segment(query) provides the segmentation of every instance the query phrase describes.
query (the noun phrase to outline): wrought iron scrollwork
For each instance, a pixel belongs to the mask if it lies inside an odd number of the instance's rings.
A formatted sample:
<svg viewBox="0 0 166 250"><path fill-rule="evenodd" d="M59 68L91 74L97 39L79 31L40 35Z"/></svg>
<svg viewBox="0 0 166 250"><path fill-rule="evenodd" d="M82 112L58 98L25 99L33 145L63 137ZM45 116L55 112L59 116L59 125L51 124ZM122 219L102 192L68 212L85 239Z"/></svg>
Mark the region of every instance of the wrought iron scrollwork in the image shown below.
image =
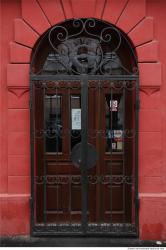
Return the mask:
<svg viewBox="0 0 166 250"><path fill-rule="evenodd" d="M88 88L90 89L92 88L98 90L107 88L111 90L112 89L120 92L121 91L124 89L127 91L131 91L131 92L136 89L136 81L134 80L101 80L103 81L95 80L89 80L88 83ZM43 81L37 80L35 81L34 79L33 83L36 90L39 89L51 90L66 89L73 89L77 90L81 89L81 85L79 81L74 80L70 81L53 81L47 80Z"/></svg>
<svg viewBox="0 0 166 250"><path fill-rule="evenodd" d="M45 184L52 185L67 185L69 184L80 185L82 177L79 175L47 175L45 176L35 176L35 180L34 180L37 185L41 185ZM135 180L133 176L123 175L99 175L101 176L95 175L88 175L87 178L88 183L92 185L96 185L100 183L100 184L105 185L113 184L118 185L126 184L130 185L134 183L134 179Z"/></svg>
<svg viewBox="0 0 166 250"><path fill-rule="evenodd" d="M84 74L93 75L97 74L102 75L108 75L137 74L138 71L136 66L137 64L135 54L132 48L132 53L135 61L132 69L128 69L125 63L122 62L121 53L120 49L124 42L125 38L124 34L118 29L114 26L106 23L107 22L101 22L95 19L73 19L65 22L61 25L56 25L51 28L46 35L51 49L49 51L40 73L62 75L66 74L73 75L77 75ZM128 45L130 44L126 41L125 41ZM32 69L33 67L33 60L32 62Z"/></svg>
<svg viewBox="0 0 166 250"><path fill-rule="evenodd" d="M126 223L100 223L102 224L89 223L87 227L87 234L90 233L99 234L104 233L112 235L115 234L127 234L131 235L132 233L135 234L136 232L136 228L134 224ZM44 232L45 234L50 233L56 234L59 233L82 233L82 228L81 224L76 224L78 223L72 224L64 223L66 224L50 224L52 225L47 224L47 226L40 224L36 225L33 229L33 231L37 233L41 233Z"/></svg>

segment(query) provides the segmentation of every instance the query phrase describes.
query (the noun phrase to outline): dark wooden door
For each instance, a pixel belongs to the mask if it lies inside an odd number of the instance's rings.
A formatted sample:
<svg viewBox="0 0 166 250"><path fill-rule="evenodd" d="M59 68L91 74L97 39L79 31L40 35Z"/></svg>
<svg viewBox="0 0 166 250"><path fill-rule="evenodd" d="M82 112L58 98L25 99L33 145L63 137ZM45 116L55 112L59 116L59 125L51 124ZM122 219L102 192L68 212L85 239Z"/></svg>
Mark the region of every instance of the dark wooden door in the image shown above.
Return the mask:
<svg viewBox="0 0 166 250"><path fill-rule="evenodd" d="M37 83L34 88L35 110L34 108L35 128L35 146L36 184L35 188L36 200L35 212L36 216L36 222L41 223L58 225L63 224L82 224L85 219L87 224L132 223L132 180L131 180L133 165L134 140L132 136L126 138L124 134L134 128L134 98L132 92L123 87L117 88L112 81L90 81L86 80L88 97L87 104L87 112L83 117L82 110L83 100L82 85L82 81L66 81L46 83ZM86 114L87 120L87 145L91 145L97 155L89 156L96 162L86 170L86 179L87 191L84 195L86 188L83 188L83 183L81 165L73 163L72 154L74 148L83 141L82 127L84 122L82 119ZM84 201L86 201L86 206L83 205Z"/></svg>

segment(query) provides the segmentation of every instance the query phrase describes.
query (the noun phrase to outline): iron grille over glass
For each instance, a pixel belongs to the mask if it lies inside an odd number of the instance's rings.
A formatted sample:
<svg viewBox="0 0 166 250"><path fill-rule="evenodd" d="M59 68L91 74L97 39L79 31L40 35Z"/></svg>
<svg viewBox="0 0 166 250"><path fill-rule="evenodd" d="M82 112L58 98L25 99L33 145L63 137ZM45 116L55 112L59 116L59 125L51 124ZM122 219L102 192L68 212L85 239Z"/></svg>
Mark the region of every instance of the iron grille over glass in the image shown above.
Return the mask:
<svg viewBox="0 0 166 250"><path fill-rule="evenodd" d="M138 92L138 80L137 59L131 43L124 33L114 26L102 21L94 19L73 19L54 26L43 35L34 48L31 65L31 126L32 198L32 207L31 211L32 231L33 235L48 235L69 234L90 235L94 234L103 235L131 235L136 236L138 228L137 187L137 160Z"/></svg>

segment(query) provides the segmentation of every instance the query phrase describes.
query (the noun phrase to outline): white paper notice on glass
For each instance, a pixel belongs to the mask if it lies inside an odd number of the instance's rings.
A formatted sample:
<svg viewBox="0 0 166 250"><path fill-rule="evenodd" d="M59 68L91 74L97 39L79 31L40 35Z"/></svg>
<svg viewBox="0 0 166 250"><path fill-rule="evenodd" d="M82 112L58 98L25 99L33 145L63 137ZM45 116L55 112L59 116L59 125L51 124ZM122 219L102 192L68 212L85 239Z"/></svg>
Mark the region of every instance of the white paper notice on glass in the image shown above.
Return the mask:
<svg viewBox="0 0 166 250"><path fill-rule="evenodd" d="M81 109L72 109L72 130L81 130Z"/></svg>

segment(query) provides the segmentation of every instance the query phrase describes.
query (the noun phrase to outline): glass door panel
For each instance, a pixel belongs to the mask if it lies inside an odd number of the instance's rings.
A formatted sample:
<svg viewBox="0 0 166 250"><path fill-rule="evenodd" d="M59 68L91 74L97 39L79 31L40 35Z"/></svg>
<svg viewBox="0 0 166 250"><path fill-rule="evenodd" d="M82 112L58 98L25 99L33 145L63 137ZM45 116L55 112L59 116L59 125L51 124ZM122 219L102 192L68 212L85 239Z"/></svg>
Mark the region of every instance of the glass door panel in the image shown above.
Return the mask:
<svg viewBox="0 0 166 250"><path fill-rule="evenodd" d="M62 126L63 128L62 119L62 114L61 116L62 108L62 95L58 95L54 94L56 95L45 95L45 117L46 137L46 152L51 152L58 153L62 152Z"/></svg>

